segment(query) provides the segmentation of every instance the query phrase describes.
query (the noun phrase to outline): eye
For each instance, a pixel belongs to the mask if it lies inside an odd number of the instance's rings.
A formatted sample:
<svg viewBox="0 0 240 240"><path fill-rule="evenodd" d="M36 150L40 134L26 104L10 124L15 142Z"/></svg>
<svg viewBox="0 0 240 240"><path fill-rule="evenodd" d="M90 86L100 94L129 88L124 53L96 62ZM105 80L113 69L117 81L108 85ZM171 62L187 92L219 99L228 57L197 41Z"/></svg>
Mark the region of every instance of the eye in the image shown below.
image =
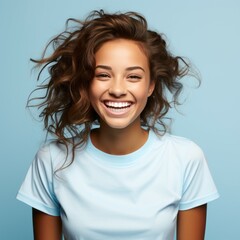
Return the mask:
<svg viewBox="0 0 240 240"><path fill-rule="evenodd" d="M142 77L138 75L134 74L130 75L127 77L130 81L137 81L141 79L142 79Z"/></svg>
<svg viewBox="0 0 240 240"><path fill-rule="evenodd" d="M95 76L96 78L104 80L105 79L111 78L110 77L110 75L106 73L96 73Z"/></svg>

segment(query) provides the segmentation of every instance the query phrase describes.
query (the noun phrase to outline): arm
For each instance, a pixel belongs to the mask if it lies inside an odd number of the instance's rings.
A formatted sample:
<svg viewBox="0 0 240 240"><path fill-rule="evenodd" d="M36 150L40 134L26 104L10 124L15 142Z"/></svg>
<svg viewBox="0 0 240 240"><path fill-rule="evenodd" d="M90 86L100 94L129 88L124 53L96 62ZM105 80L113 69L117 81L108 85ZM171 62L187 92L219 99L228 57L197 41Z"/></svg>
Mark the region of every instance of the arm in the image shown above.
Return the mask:
<svg viewBox="0 0 240 240"><path fill-rule="evenodd" d="M55 240L61 240L62 238L62 226L60 217L52 216L42 212L38 210L33 208L32 211L33 224L34 240L44 240L48 239Z"/></svg>
<svg viewBox="0 0 240 240"><path fill-rule="evenodd" d="M204 240L205 229L206 223L207 207L206 203L205 205L200 206L189 210L179 211L177 219L177 240Z"/></svg>

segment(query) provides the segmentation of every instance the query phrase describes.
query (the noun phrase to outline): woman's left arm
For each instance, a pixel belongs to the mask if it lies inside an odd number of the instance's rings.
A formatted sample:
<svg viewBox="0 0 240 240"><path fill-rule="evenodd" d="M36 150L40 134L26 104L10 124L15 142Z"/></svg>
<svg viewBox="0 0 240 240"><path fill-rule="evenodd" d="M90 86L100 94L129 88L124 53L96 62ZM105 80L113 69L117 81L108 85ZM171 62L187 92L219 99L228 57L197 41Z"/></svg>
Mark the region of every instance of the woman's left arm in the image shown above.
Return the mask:
<svg viewBox="0 0 240 240"><path fill-rule="evenodd" d="M177 219L177 240L204 240L206 222L207 210L207 204L206 204L187 210L179 211Z"/></svg>

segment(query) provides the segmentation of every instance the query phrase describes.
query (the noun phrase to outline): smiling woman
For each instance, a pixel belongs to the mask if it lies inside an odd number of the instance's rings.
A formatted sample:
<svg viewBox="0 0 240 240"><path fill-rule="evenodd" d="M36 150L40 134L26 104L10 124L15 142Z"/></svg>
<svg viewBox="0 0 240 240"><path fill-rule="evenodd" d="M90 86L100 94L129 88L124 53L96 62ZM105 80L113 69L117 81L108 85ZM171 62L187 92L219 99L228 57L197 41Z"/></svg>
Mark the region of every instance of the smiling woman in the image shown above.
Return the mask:
<svg viewBox="0 0 240 240"><path fill-rule="evenodd" d="M50 42L55 48L53 54L34 61L40 66L49 66L49 83L39 88L47 91L38 106L42 108L42 115L47 132L54 134L56 140L46 144L40 148L17 195L18 199L30 205L33 209L34 239L39 240L50 239L59 240L63 234L65 239L80 240L104 239L135 240L143 239L154 240L173 240L176 231L178 240L203 240L206 221L206 204L219 197L202 150L190 140L168 134L163 119L171 106L170 102L177 104L182 87L180 79L188 73L189 65L180 57L172 55L166 47L166 43L161 34L148 29L146 19L135 12L111 14L95 11L84 21L73 20L78 28L68 29ZM172 95L172 99L168 100L169 91Z"/></svg>
<svg viewBox="0 0 240 240"><path fill-rule="evenodd" d="M107 126L111 128L110 131L114 129L122 129L127 128L128 131L134 130L135 137L141 135L141 126L140 115L146 105L148 97L150 96L154 89L154 81L150 81L150 71L147 57L136 42L129 40L119 39L106 42L101 47L95 54L96 68L94 77L89 91L91 104L97 113L99 117L102 127L104 121L104 132L107 132ZM119 61L119 59L124 59L124 61Z"/></svg>

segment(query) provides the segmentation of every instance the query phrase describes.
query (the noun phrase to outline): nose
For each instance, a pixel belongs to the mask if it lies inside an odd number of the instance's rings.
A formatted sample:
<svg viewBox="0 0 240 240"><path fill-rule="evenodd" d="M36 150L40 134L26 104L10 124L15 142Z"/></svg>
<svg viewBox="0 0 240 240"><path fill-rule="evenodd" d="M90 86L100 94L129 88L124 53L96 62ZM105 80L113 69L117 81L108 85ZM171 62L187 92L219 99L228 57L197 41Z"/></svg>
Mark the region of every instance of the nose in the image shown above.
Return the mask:
<svg viewBox="0 0 240 240"><path fill-rule="evenodd" d="M125 83L124 85L124 80L120 79L113 79L110 86L108 90L109 94L115 97L119 97L118 98L122 96L126 95L127 91Z"/></svg>

